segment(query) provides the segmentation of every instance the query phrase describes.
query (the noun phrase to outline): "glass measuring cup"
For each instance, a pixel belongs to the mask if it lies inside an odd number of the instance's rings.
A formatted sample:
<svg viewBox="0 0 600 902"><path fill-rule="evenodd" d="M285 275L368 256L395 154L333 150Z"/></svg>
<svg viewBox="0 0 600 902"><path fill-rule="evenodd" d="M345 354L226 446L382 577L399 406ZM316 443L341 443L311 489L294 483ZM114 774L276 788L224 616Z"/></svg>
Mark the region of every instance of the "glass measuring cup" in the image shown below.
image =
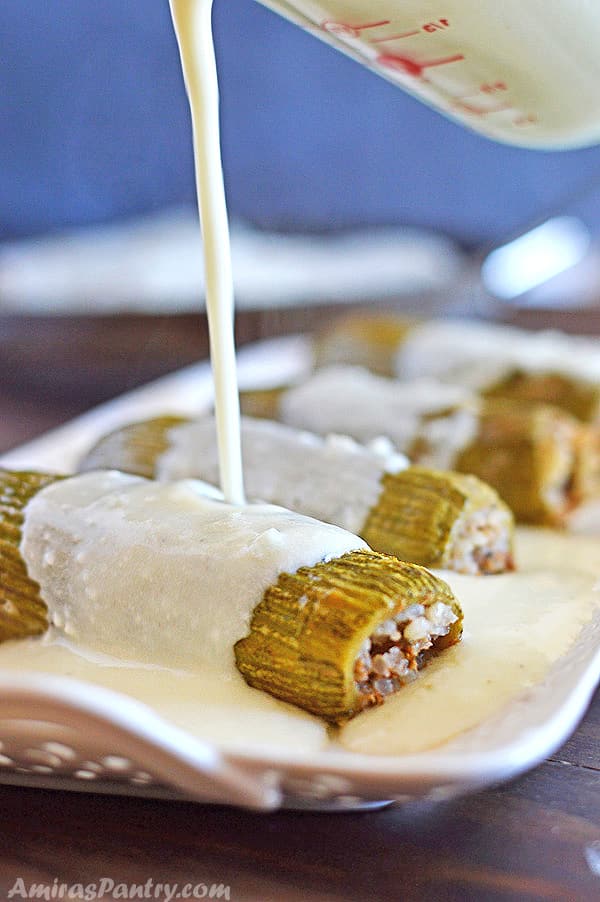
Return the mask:
<svg viewBox="0 0 600 902"><path fill-rule="evenodd" d="M264 5L286 17L436 109L488 137L516 145L552 149L575 147L600 142L600 4L595 0L405 0L259 0Z"/></svg>

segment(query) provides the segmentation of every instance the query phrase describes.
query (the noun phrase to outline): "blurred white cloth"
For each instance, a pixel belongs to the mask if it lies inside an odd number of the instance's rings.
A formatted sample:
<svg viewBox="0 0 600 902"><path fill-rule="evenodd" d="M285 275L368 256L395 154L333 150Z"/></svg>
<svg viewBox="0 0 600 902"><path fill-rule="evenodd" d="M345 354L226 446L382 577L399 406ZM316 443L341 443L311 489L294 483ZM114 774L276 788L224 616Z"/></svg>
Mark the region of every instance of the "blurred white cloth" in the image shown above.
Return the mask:
<svg viewBox="0 0 600 902"><path fill-rule="evenodd" d="M205 290L198 221L192 210L175 210L127 223L87 229L0 245L0 312L98 314L133 311L145 313L197 311ZM432 233L414 229L382 228L327 235L296 236L260 232L235 222L231 230L237 307L241 309L268 308L300 304L348 302L439 291L449 288L462 272L465 261L453 242Z"/></svg>

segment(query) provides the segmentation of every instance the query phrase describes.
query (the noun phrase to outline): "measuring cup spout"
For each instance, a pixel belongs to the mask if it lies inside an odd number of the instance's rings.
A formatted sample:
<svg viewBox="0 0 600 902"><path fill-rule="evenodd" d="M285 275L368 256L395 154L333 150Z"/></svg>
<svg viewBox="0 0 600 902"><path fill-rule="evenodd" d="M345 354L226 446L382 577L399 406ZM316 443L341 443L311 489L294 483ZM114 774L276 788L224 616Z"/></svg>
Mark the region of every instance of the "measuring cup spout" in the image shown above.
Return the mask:
<svg viewBox="0 0 600 902"><path fill-rule="evenodd" d="M502 0L444 0L443 17L430 19L421 0L324 0L258 0L262 3L463 125L499 141L533 148L558 149L600 143L600 5L579 3L574 12L572 0Z"/></svg>

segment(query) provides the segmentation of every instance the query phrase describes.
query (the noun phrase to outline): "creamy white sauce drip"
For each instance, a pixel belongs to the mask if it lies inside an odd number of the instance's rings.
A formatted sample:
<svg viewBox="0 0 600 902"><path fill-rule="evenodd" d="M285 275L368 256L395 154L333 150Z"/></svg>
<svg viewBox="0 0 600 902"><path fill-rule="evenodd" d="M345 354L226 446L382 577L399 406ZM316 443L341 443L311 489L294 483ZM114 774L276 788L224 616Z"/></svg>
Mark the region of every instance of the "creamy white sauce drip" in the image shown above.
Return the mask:
<svg viewBox="0 0 600 902"><path fill-rule="evenodd" d="M210 335L210 349L214 382L219 451L220 483L227 501L238 504L245 502L241 458L239 400L236 371L234 329L234 296L230 241L220 148L219 94L211 24L212 0L169 0L176 33L192 116L196 181L203 238L207 310Z"/></svg>
<svg viewBox="0 0 600 902"><path fill-rule="evenodd" d="M408 466L407 458L394 452L388 447L380 451L362 446L348 437L331 435L325 439L281 424L244 417L242 421L243 460L246 488L249 498L274 503L326 522L334 523L354 533L361 533L370 511L378 501L382 491L382 478L386 472L395 472ZM214 418L207 417L200 420L175 427L169 432L169 449L157 460L156 473L158 479L166 481L194 476L213 484L218 478L218 461Z"/></svg>
<svg viewBox="0 0 600 902"><path fill-rule="evenodd" d="M327 727L321 719L277 700L266 693L250 688L237 673L230 680L205 668L201 673L156 667L143 667L102 656L94 656L51 631L45 638L3 643L0 647L0 669L5 670L39 672L70 677L120 692L146 704L165 719L201 739L216 743L220 748L237 749L244 753L262 749L272 752L278 749L310 753L323 748L327 742Z"/></svg>
<svg viewBox="0 0 600 902"><path fill-rule="evenodd" d="M362 540L339 528L269 505L231 505L207 496L204 485L192 480L166 485L113 472L86 474L55 483L39 492L26 507L21 552L30 576L38 581L53 624L71 640L86 647L130 661L210 672L241 680L235 668L233 645L247 634L251 613L269 586L277 581L278 575L367 546Z"/></svg>
<svg viewBox="0 0 600 902"><path fill-rule="evenodd" d="M521 572L493 577L467 577L444 571L443 577L457 593L465 612L465 636L461 644L446 651L420 674L419 680L403 689L383 707L362 714L342 730L337 740L348 750L374 754L403 754L435 747L497 715L508 704L545 678L553 664L571 648L599 608L597 540L522 528L517 531L516 550ZM155 667L124 666L121 660L109 665L106 659L69 646L54 632L41 639L0 644L0 669L25 670L72 676L120 691L144 702L175 724L224 748L254 749L258 747L287 748L308 754L329 743L322 722L249 687L232 669L229 680L213 670L209 656L201 659L203 668L192 674ZM170 601L181 613L189 601L170 594Z"/></svg>
<svg viewBox="0 0 600 902"><path fill-rule="evenodd" d="M486 389L516 369L533 374L557 373L597 383L600 379L600 341L550 331L530 332L514 327L474 321L433 320L414 327L400 345L396 360L396 374L402 379L425 378L440 379L461 384L477 390Z"/></svg>
<svg viewBox="0 0 600 902"><path fill-rule="evenodd" d="M427 457L419 461L426 465L446 469L451 468L457 454L473 440L477 434L479 401L467 388L442 383L426 378L404 383L378 376L358 367L332 366L319 371L304 383L287 391L281 398L280 417L287 424L323 435L332 432L346 434L360 442L367 442L385 434L402 453L409 453L416 437L425 437L429 447ZM429 416L457 407L449 415L427 422Z"/></svg>

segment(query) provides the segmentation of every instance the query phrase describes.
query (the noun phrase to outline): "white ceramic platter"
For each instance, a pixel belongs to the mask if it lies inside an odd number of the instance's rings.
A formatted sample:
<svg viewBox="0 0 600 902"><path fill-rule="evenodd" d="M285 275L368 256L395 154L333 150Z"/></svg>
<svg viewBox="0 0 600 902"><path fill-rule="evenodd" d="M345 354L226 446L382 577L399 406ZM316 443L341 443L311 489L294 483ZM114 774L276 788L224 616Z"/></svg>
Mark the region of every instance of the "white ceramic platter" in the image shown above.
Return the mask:
<svg viewBox="0 0 600 902"><path fill-rule="evenodd" d="M224 803L269 810L285 805L322 810L345 810L378 806L391 800L446 799L513 777L537 764L559 747L578 724L600 679L600 625L598 621L552 670L546 680L506 707L501 714L445 745L417 755L394 757L361 755L335 749L313 752L217 748L172 725L149 707L123 694L65 677L51 677L32 672L0 671L0 782ZM37 440L3 455L0 465L22 468L33 467L64 471L74 468L81 454L101 435L122 424L169 411L186 414L202 411L211 404L212 390L209 366L201 363L106 404ZM261 343L242 350L238 358L241 385L279 384L310 368L310 345L300 336Z"/></svg>

